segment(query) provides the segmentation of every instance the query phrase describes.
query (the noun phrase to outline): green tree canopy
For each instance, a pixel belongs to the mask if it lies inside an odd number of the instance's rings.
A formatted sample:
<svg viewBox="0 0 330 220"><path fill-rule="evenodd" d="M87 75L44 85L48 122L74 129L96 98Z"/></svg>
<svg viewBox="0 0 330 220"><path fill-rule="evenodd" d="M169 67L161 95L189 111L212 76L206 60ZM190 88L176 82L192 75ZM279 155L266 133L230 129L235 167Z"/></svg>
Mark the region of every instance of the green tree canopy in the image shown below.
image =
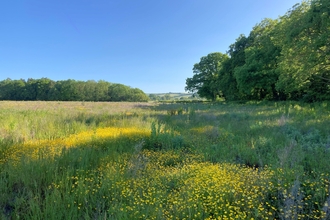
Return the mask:
<svg viewBox="0 0 330 220"><path fill-rule="evenodd" d="M279 34L278 39L282 48L278 71L280 75L279 80L276 85L278 89L283 91L287 94L289 98L295 99L299 99L303 98L308 101L330 99L330 43L329 39L330 33L330 2L326 0L316 0L309 2L303 2L294 6L288 13L281 17L281 21L278 30Z"/></svg>
<svg viewBox="0 0 330 220"><path fill-rule="evenodd" d="M37 100L52 101L56 100L61 101L132 101L136 102L141 101L148 101L149 97L141 90L120 84L114 84L101 80L97 82L93 80L85 81L78 81L70 79L68 80L54 81L47 78L35 79L30 78L26 81L22 79L20 80L15 80L7 79L0 82L0 100Z"/></svg>
<svg viewBox="0 0 330 220"><path fill-rule="evenodd" d="M196 92L200 96L208 99L215 100L218 96L222 96L221 89L218 84L219 74L222 67L223 62L228 59L228 55L217 52L211 53L201 58L199 63L196 63L193 68L193 72L194 74L192 78L186 78L186 85L185 90L191 92Z"/></svg>
<svg viewBox="0 0 330 220"><path fill-rule="evenodd" d="M256 25L250 33L248 39L249 45L244 49L245 61L243 65L234 67L234 73L239 91L245 95L249 99L254 99L258 100L267 99L278 99L279 96L275 88L275 85L278 79L278 73L276 72L277 62L277 58L280 54L280 47L276 46L272 41L274 35L273 31L277 22L276 20L264 19L260 24Z"/></svg>
<svg viewBox="0 0 330 220"><path fill-rule="evenodd" d="M220 95L227 100L285 100L289 99L294 100L315 101L330 100L330 0L307 0L293 6L286 14L274 20L270 19L265 19L253 27L248 37L241 35L230 45L226 56L220 53L213 53L201 58L200 62L194 65L192 78L186 78L186 91L196 92L202 97L214 100Z"/></svg>

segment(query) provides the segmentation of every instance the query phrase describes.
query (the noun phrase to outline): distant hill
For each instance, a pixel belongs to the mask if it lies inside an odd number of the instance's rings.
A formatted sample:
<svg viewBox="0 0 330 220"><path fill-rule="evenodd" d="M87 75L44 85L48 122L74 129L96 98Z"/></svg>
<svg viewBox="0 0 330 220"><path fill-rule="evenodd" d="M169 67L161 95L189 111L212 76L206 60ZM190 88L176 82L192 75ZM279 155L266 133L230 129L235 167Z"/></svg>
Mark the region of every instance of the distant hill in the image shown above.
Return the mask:
<svg viewBox="0 0 330 220"><path fill-rule="evenodd" d="M174 98L187 97L192 97L193 94L189 93L175 93L169 92L171 93L150 93L146 95L148 95L153 94L161 97L166 95L170 95L169 96Z"/></svg>
<svg viewBox="0 0 330 220"><path fill-rule="evenodd" d="M148 97L149 95L150 100L158 101L171 100L197 100L202 99L195 94L189 93L174 93L170 92L168 93L147 93Z"/></svg>

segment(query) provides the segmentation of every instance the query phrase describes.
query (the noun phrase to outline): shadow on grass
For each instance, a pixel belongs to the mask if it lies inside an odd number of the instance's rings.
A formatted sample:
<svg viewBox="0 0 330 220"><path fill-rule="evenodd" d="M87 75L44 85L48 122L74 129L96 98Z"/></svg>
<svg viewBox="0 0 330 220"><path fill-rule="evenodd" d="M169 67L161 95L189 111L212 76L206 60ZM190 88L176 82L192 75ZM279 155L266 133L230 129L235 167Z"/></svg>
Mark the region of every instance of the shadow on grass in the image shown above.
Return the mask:
<svg viewBox="0 0 330 220"><path fill-rule="evenodd" d="M330 167L326 162L326 157L330 157L330 144L329 109L324 107L326 103L316 103L310 104L295 102L281 102L239 103L228 102L210 103L159 103L154 106L148 106L145 110L150 111L155 118L166 126L179 132L184 140L190 146L205 155L207 159L213 162L233 162L255 167L264 165L279 166L283 165L283 158L288 161L292 160L297 162L284 162L288 167L301 166L308 172L312 170L321 170L326 172ZM292 156L283 156L283 152L285 152L289 149L293 142L296 144L293 151L287 153ZM293 152L302 156L298 161ZM318 158L321 161L317 163Z"/></svg>

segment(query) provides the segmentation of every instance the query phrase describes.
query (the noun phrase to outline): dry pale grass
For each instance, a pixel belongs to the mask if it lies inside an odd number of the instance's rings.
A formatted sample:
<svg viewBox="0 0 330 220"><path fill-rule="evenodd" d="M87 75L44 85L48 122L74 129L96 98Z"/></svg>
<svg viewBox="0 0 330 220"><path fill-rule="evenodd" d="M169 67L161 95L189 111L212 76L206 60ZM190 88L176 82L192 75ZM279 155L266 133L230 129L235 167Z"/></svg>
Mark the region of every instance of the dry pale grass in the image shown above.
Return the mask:
<svg viewBox="0 0 330 220"><path fill-rule="evenodd" d="M142 117L130 117L133 116L149 115L151 107L156 104L151 103L139 102L131 103L133 102L69 102L47 101L0 101L0 140L7 140L17 142L40 139L52 139L62 137L98 127L117 126L131 126L131 124L140 124L144 122ZM130 119L128 120L121 120L123 119Z"/></svg>
<svg viewBox="0 0 330 220"><path fill-rule="evenodd" d="M0 110L18 110L22 111L29 110L37 110L50 111L54 110L56 111L60 110L73 111L82 111L82 110L86 113L94 113L96 112L100 113L105 112L109 114L114 114L132 110L135 109L139 109L148 108L156 104L153 103L139 102L83 102L79 101L75 102L46 101L0 101Z"/></svg>

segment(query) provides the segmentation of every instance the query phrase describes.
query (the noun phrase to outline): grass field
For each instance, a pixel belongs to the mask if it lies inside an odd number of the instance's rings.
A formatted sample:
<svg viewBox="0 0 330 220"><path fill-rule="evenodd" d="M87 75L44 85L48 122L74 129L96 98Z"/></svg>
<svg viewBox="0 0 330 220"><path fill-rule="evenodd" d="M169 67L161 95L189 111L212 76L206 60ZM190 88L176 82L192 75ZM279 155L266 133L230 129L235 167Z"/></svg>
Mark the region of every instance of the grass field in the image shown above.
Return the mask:
<svg viewBox="0 0 330 220"><path fill-rule="evenodd" d="M292 102L236 103L116 103L72 102L4 102L0 103L0 219L181 219L330 219L330 103L305 104Z"/></svg>

